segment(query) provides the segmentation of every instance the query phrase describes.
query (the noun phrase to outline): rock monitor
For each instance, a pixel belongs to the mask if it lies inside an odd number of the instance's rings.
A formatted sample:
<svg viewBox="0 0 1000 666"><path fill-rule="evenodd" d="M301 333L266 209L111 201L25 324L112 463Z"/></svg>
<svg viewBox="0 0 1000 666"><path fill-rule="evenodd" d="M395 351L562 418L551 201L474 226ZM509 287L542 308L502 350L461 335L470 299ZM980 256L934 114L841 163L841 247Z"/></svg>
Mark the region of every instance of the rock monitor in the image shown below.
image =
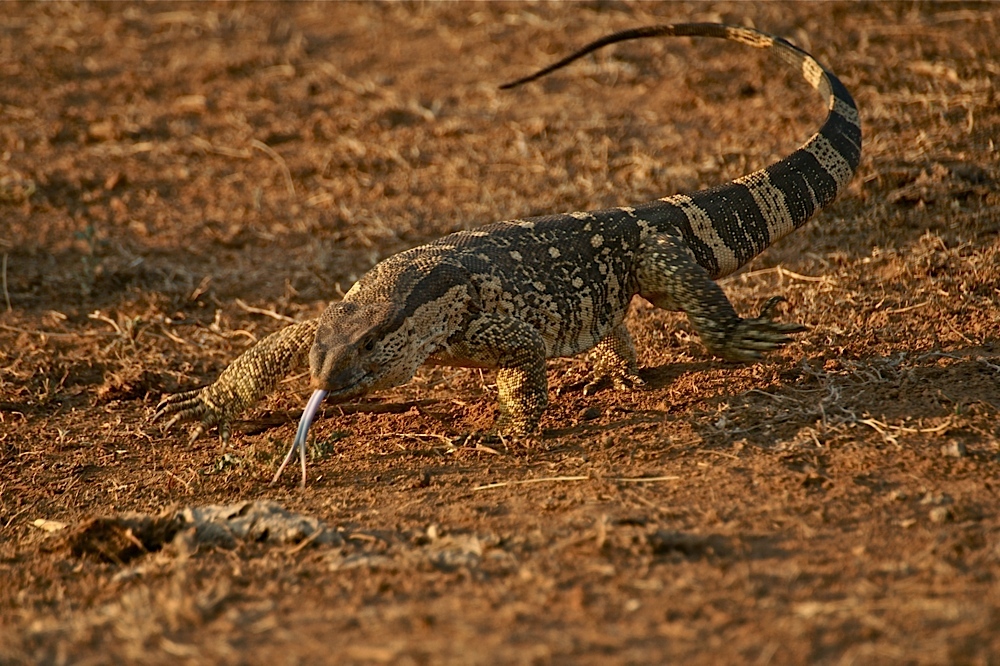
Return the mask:
<svg viewBox="0 0 1000 666"><path fill-rule="evenodd" d="M153 420L168 418L166 429L180 421L199 419L190 440L216 425L224 442L229 439L229 421L254 404L307 359L315 389L302 416L295 441L274 478L278 476L298 448L305 485L305 445L308 428L324 398L341 402L408 381L423 363L495 369L499 397L498 432L522 437L536 430L547 403L546 359L594 351L594 377L586 392L606 379L617 387L640 385L634 346L623 322L631 299L638 294L658 307L685 312L708 351L725 359L750 362L788 342L803 326L772 321L771 313L780 296L768 300L757 317L741 319L714 280L736 271L781 237L799 227L844 189L860 164L861 126L854 100L839 80L808 54L783 39L746 28L714 24L693 23L642 27L605 36L537 73L502 87L513 87L542 77L601 47L625 40L663 36L701 36L721 38L772 51L792 66L825 98L829 112L819 131L792 154L766 168L708 190L670 196L640 205L506 221L457 233L389 257L370 270L316 319L296 323L268 336L235 360L211 386L165 397L158 407Z"/></svg>

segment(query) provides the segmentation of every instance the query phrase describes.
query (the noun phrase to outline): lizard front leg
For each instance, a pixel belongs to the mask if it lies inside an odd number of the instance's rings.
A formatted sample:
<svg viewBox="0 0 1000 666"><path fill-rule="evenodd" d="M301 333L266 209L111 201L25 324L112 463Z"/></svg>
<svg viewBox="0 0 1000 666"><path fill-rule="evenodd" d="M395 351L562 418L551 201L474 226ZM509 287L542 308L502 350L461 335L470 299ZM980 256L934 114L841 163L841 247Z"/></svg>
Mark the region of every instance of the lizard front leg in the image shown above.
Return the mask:
<svg viewBox="0 0 1000 666"><path fill-rule="evenodd" d="M223 442L227 442L230 436L230 421L272 391L283 378L305 363L318 326L318 320L312 319L286 327L264 338L241 355L226 368L214 383L206 387L163 397L152 420L156 421L169 417L163 429L168 430L178 422L200 419L200 423L191 430L190 441L197 439L206 429L217 425Z"/></svg>
<svg viewBox="0 0 1000 666"><path fill-rule="evenodd" d="M447 349L441 356L447 364L496 367L499 398L499 413L496 423L497 431L502 434L525 436L535 432L548 401L545 355L545 344L539 332L531 326L509 315L483 313L474 317L463 330L448 340Z"/></svg>
<svg viewBox="0 0 1000 666"><path fill-rule="evenodd" d="M644 239L637 258L636 274L640 295L659 307L685 311L708 351L727 360L751 362L762 359L762 353L775 350L792 340L789 334L804 331L805 327L799 324L774 322L770 317L773 307L784 298L774 297L767 301L757 318L741 319L721 289L710 277L705 269L697 263L691 251L681 239L662 234Z"/></svg>

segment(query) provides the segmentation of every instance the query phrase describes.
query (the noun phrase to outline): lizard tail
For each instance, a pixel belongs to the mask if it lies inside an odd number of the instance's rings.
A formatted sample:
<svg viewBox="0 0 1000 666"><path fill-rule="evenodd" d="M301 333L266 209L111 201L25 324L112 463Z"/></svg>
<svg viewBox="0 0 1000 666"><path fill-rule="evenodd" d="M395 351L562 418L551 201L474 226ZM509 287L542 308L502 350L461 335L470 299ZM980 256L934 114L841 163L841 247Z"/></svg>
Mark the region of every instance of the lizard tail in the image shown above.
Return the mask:
<svg viewBox="0 0 1000 666"><path fill-rule="evenodd" d="M763 49L772 49L782 60L799 69L804 79L825 98L829 112L819 131L790 155L769 166L722 185L690 194L678 194L632 208L645 233L680 233L699 262L714 279L730 274L751 260L778 239L804 224L813 214L834 200L852 178L860 162L862 133L859 115L853 98L837 77L809 54L781 38L747 28L710 23L686 23L642 27L607 35L585 46L576 52L531 75L501 86L507 89L538 79L602 47L626 40L664 36L701 36L721 38Z"/></svg>

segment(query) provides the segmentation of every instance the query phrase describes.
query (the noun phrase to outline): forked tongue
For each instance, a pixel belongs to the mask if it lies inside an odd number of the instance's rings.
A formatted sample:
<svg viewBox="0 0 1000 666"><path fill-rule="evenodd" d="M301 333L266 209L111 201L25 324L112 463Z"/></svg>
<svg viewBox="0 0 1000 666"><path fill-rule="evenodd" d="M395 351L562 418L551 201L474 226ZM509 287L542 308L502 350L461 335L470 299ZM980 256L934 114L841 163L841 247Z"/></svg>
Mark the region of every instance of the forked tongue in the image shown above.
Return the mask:
<svg viewBox="0 0 1000 666"><path fill-rule="evenodd" d="M294 441L272 480L270 485L275 484L298 447L300 455L301 469L301 487L306 488L306 442L309 429L328 391L323 390L315 390L309 400L301 416Z"/></svg>

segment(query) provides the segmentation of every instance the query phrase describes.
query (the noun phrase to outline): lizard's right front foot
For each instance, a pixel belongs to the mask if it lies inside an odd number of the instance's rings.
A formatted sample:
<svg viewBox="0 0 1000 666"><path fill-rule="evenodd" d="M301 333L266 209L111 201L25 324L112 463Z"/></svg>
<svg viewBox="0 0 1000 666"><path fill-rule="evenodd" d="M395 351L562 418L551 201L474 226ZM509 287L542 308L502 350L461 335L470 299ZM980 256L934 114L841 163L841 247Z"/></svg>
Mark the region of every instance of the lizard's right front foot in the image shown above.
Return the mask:
<svg viewBox="0 0 1000 666"><path fill-rule="evenodd" d="M151 420L154 423L170 416L162 428L169 431L176 423L200 419L200 422L193 427L189 435L189 444L194 442L208 429L214 426L218 427L220 438L224 446L228 444L231 434L229 419L224 412L213 404L206 394L210 387L203 388L165 396L159 403Z"/></svg>

